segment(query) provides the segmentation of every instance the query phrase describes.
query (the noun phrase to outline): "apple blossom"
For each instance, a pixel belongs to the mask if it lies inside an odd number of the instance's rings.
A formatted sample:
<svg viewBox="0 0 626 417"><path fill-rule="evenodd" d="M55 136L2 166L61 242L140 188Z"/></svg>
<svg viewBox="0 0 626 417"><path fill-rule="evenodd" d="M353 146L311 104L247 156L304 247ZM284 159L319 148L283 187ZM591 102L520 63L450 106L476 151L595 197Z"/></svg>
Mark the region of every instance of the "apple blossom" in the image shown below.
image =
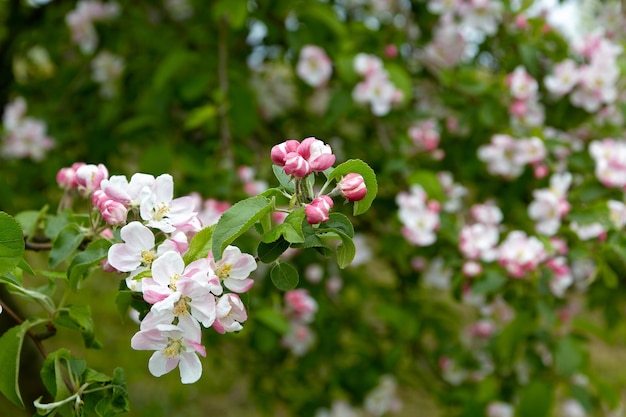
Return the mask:
<svg viewBox="0 0 626 417"><path fill-rule="evenodd" d="M217 308L216 320L213 324L213 328L219 333L232 332L239 331L243 328L241 324L247 320L247 314L244 306L238 295L231 293L222 295L218 300L216 308Z"/></svg>
<svg viewBox="0 0 626 417"><path fill-rule="evenodd" d="M351 201L359 201L363 199L367 193L367 189L363 177L359 174L354 173L350 173L341 178L338 184L338 187L342 195L346 198Z"/></svg>
<svg viewBox="0 0 626 417"><path fill-rule="evenodd" d="M217 277L224 285L229 290L239 293L243 293L249 290L255 282L249 277L250 273L257 269L257 264L253 256L246 253L242 253L238 247L229 245L223 250L222 257L218 262L214 260L212 252L208 254L209 265Z"/></svg>
<svg viewBox="0 0 626 417"><path fill-rule="evenodd" d="M139 208L141 201L142 192L145 188L149 189L154 185L155 179L153 175L141 173L134 173L129 182L125 175L116 175L103 179L100 184L101 190L110 198L121 203L130 208Z"/></svg>
<svg viewBox="0 0 626 417"><path fill-rule="evenodd" d="M100 93L102 97L111 98L117 95L118 82L124 70L124 59L107 51L102 51L91 61L92 76L91 74L93 80L100 85Z"/></svg>
<svg viewBox="0 0 626 417"><path fill-rule="evenodd" d="M22 122L26 114L27 107L27 103L23 97L17 97L5 105L3 116L2 119L3 128L9 131L15 130Z"/></svg>
<svg viewBox="0 0 626 417"><path fill-rule="evenodd" d="M610 200L607 202L609 210L609 216L614 225L618 229L622 229L626 224L626 206L623 202L614 200Z"/></svg>
<svg viewBox="0 0 626 417"><path fill-rule="evenodd" d="M307 162L312 172L313 171L323 171L331 167L335 161L335 155L333 155L330 145L324 143L324 142L313 137L308 137L303 140L298 147L297 151Z"/></svg>
<svg viewBox="0 0 626 417"><path fill-rule="evenodd" d="M76 171L76 180L79 192L84 196L88 196L96 190L99 190L101 181L109 177L108 169L102 164L95 165L93 164L86 164L79 167Z"/></svg>
<svg viewBox="0 0 626 417"><path fill-rule="evenodd" d="M499 232L497 227L489 224L476 223L472 225L465 225L461 230L459 238L459 248L462 254L468 259L473 260L482 259L483 261L490 262L496 259L498 255L496 247L499 239Z"/></svg>
<svg viewBox="0 0 626 417"><path fill-rule="evenodd" d="M312 170L308 162L300 153L296 152L290 152L286 157L284 167L284 172L288 175L292 175L298 178L303 178L309 175L312 171Z"/></svg>
<svg viewBox="0 0 626 417"><path fill-rule="evenodd" d="M273 146L270 153L271 159L273 163L279 166L285 166L287 155L293 152L297 152L300 142L296 140L288 140L280 144Z"/></svg>
<svg viewBox="0 0 626 417"><path fill-rule="evenodd" d="M297 322L292 322L288 333L283 336L281 340L281 344L286 347L296 356L301 356L306 353L315 341L315 334L310 327L305 324Z"/></svg>
<svg viewBox="0 0 626 417"><path fill-rule="evenodd" d="M459 10L463 24L480 31L488 35L492 35L496 33L499 23L502 18L502 12L503 6L500 0L468 0L461 3Z"/></svg>
<svg viewBox="0 0 626 417"><path fill-rule="evenodd" d="M529 272L534 270L545 260L546 256L544 245L540 240L533 236L528 237L524 232L516 230L511 232L499 247L499 252L498 261L507 271L513 278L522 278Z"/></svg>
<svg viewBox="0 0 626 417"><path fill-rule="evenodd" d="M534 97L538 91L538 83L532 76L531 77L523 66L517 66L513 72L507 75L506 82L510 89L510 93L515 99L525 101Z"/></svg>
<svg viewBox="0 0 626 417"><path fill-rule="evenodd" d="M553 74L545 77L544 84L547 90L555 96L561 96L570 92L578 82L580 75L576 64L572 59L567 59L554 66Z"/></svg>
<svg viewBox="0 0 626 417"><path fill-rule="evenodd" d="M298 289L285 292L284 298L287 309L286 315L291 319L303 323L311 323L318 308L317 302L309 295L307 290L303 289Z"/></svg>
<svg viewBox="0 0 626 417"><path fill-rule="evenodd" d="M204 227L208 227L216 224L221 216L231 205L230 203L226 202L219 201L211 198L206 200L199 209L199 212L197 216L201 222Z"/></svg>
<svg viewBox="0 0 626 417"><path fill-rule="evenodd" d="M179 226L186 224L197 214L194 210L193 198L186 196L173 199L173 179L171 175L167 174L162 174L156 178L149 190L145 186L141 192L140 215L148 227L156 228L161 230L166 233L171 233Z"/></svg>
<svg viewBox="0 0 626 417"><path fill-rule="evenodd" d="M35 161L42 161L48 151L55 146L55 140L47 136L46 132L47 128L45 123L40 120L27 117L21 120L15 128L7 130L3 140L1 151L2 156L6 158L13 159L29 158Z"/></svg>
<svg viewBox="0 0 626 417"><path fill-rule="evenodd" d="M491 402L487 407L487 417L513 417L515 409L511 404L502 402Z"/></svg>
<svg viewBox="0 0 626 417"><path fill-rule="evenodd" d="M194 383L200 379L202 372L202 366L197 354L206 356L206 350L201 344L202 334L198 323L190 319L181 320L175 325L166 323L155 314L151 312L144 319L141 324L141 330L131 338L131 348L138 350L155 350L148 363L149 370L154 376L159 377L169 372L178 366L180 371L181 381L184 384Z"/></svg>
<svg viewBox="0 0 626 417"><path fill-rule="evenodd" d="M316 88L324 86L329 79L332 73L332 62L322 48L312 45L306 45L301 49L298 62L296 66L296 72L301 79L309 85Z"/></svg>
<svg viewBox="0 0 626 417"><path fill-rule="evenodd" d="M328 195L323 195L316 198L309 204L305 206L306 219L308 223L314 225L323 222L327 222L329 219L329 212L333 205L333 201Z"/></svg>

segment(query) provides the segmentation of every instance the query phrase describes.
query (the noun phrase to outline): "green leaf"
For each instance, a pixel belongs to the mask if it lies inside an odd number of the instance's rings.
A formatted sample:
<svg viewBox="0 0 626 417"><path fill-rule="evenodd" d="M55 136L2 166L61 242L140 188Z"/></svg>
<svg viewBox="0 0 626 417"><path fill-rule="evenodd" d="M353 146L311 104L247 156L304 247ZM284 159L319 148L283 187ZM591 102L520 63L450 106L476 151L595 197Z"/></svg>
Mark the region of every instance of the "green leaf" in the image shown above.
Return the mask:
<svg viewBox="0 0 626 417"><path fill-rule="evenodd" d="M62 348L49 354L44 361L40 372L43 383L53 397L55 401L62 401L75 393L67 385L67 383L74 385L73 389L78 389L81 383L81 377L86 370L86 362L72 356L69 350Z"/></svg>
<svg viewBox="0 0 626 417"><path fill-rule="evenodd" d="M255 312L254 318L260 322L276 332L281 335L287 334L290 330L290 325L284 315L270 308L266 308Z"/></svg>
<svg viewBox="0 0 626 417"><path fill-rule="evenodd" d="M192 110L185 121L184 126L188 130L195 129L202 126L207 122L215 118L217 114L217 108L213 105L209 104Z"/></svg>
<svg viewBox="0 0 626 417"><path fill-rule="evenodd" d="M3 372L0 372L0 391L4 394L6 398L19 407L24 408L24 404L19 389L18 378L21 348L23 342L24 336L32 324L28 322L25 322L20 325L12 328L5 332L0 339L0 368Z"/></svg>
<svg viewBox="0 0 626 417"><path fill-rule="evenodd" d="M554 384L541 381L535 380L521 390L520 399L516 415L518 417L545 417L549 416L553 400L553 396Z"/></svg>
<svg viewBox="0 0 626 417"><path fill-rule="evenodd" d="M45 217L49 206L44 206L40 211L32 210L24 211L16 214L15 219L19 222L22 229L25 234L30 238L35 235L36 235L42 221Z"/></svg>
<svg viewBox="0 0 626 417"><path fill-rule="evenodd" d="M326 223L321 223L318 230L329 229L335 229L340 231L344 233L350 237L354 237L354 228L351 222L348 217L342 214L343 213L334 212L329 214L329 219Z"/></svg>
<svg viewBox="0 0 626 417"><path fill-rule="evenodd" d="M276 260L283 253L289 248L290 244L284 238L280 237L276 240L268 243L261 241L258 246L257 250L257 254L260 260L265 263L270 263Z"/></svg>
<svg viewBox="0 0 626 417"><path fill-rule="evenodd" d="M344 176L350 173L358 173L363 177L367 190L366 196L361 200L354 203L353 215L359 215L365 213L371 205L377 194L378 186L375 173L365 162L357 159L349 160L339 165L329 174L328 178L339 181L340 177Z"/></svg>
<svg viewBox="0 0 626 417"><path fill-rule="evenodd" d="M292 266L288 264L284 263L278 263L270 270L270 276L273 283L277 289L284 291L290 290L296 288L299 281L299 275L296 269Z"/></svg>
<svg viewBox="0 0 626 417"><path fill-rule="evenodd" d="M107 257L109 248L112 244L111 242L105 239L100 239L90 243L85 250L74 257L67 270L67 275L70 285L73 291L77 291L80 286L81 281L87 277L91 271L91 268L97 265Z"/></svg>
<svg viewBox="0 0 626 417"><path fill-rule="evenodd" d="M332 236L336 236L340 238L343 243L337 247L337 262L339 267L343 269L350 265L356 254L356 249L353 241L351 237L342 231L337 229L320 229L321 236L325 236L321 233L327 233Z"/></svg>
<svg viewBox="0 0 626 417"><path fill-rule="evenodd" d="M241 0L220 0L214 4L213 15L216 22L223 18L227 19L230 25L234 28L240 28L245 24L248 11L248 2Z"/></svg>
<svg viewBox="0 0 626 417"><path fill-rule="evenodd" d="M203 258L207 256L210 250L211 246L211 241L213 234L214 226L210 226L202 229L194 236L189 244L189 247L183 258L186 265L196 260Z"/></svg>
<svg viewBox="0 0 626 417"><path fill-rule="evenodd" d="M75 251L81 244L85 236L83 232L77 224L67 224L59 233L53 243L53 245L49 255L49 268L55 268Z"/></svg>
<svg viewBox="0 0 626 417"><path fill-rule="evenodd" d="M558 373L566 377L570 377L578 372L580 367L584 364L584 352L579 343L575 341L572 337L564 337L558 341L555 354L555 365Z"/></svg>
<svg viewBox="0 0 626 417"><path fill-rule="evenodd" d="M283 167L273 164L272 167L274 174L283 188L290 193L295 193L295 182L292 176L285 173Z"/></svg>
<svg viewBox="0 0 626 417"><path fill-rule="evenodd" d="M337 260L339 268L343 269L350 265L354 258L356 253L356 249L353 241L351 237L342 233L339 233L340 238L341 236L342 244L337 247Z"/></svg>
<svg viewBox="0 0 626 417"><path fill-rule="evenodd" d="M22 260L25 249L24 237L22 229L17 221L12 217L4 212L0 212L0 276L8 273L14 270Z"/></svg>
<svg viewBox="0 0 626 417"><path fill-rule="evenodd" d="M53 319L53 323L59 326L80 331L84 339L85 347L98 349L102 346L95 338L95 327L90 307L86 305L68 305L66 308L59 310L57 314Z"/></svg>
<svg viewBox="0 0 626 417"><path fill-rule="evenodd" d="M289 213L289 214L281 224L263 234L262 239L263 242L268 243L275 241L282 236L287 242L294 243L303 243L305 240L302 228L303 221L305 217L304 207L301 207Z"/></svg>
<svg viewBox="0 0 626 417"><path fill-rule="evenodd" d="M35 275L35 273L31 266L30 266L26 260L22 258L18 264L17 267L19 267L23 271L28 273L31 275Z"/></svg>
<svg viewBox="0 0 626 417"><path fill-rule="evenodd" d="M273 209L274 205L273 201L261 196L256 196L241 201L235 204L222 214L214 229L212 243L212 253L216 261L220 260L224 249L237 238L253 226L256 222Z"/></svg>
<svg viewBox="0 0 626 417"><path fill-rule="evenodd" d="M475 282L472 286L472 292L476 294L484 294L495 293L503 287L509 280L506 276L498 271L491 269L485 271L484 278L477 277Z"/></svg>

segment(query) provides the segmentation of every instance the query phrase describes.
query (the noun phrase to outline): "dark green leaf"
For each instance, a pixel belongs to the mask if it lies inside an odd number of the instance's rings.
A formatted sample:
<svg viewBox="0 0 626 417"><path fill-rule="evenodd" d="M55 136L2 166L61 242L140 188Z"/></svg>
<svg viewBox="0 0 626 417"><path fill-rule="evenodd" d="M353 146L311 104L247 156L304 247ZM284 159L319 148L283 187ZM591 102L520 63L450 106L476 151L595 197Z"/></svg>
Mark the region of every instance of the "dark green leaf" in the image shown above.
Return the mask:
<svg viewBox="0 0 626 417"><path fill-rule="evenodd" d="M579 343L571 337L564 337L558 341L555 354L555 364L557 371L560 374L566 377L570 377L578 372L584 361L584 352Z"/></svg>
<svg viewBox="0 0 626 417"><path fill-rule="evenodd" d="M0 212L0 276L8 273L12 271L16 268L22 259L25 250L24 237L22 229L17 221L12 217L4 212Z"/></svg>
<svg viewBox="0 0 626 417"><path fill-rule="evenodd" d="M90 307L86 305L68 305L67 307L59 311L53 319L53 321L56 325L71 329L80 331L83 337L86 348L100 348L101 346L99 342L95 339L95 327Z"/></svg>
<svg viewBox="0 0 626 417"><path fill-rule="evenodd" d="M55 268L75 251L81 244L85 236L83 232L77 224L67 224L59 233L53 243L53 245L49 255L49 268Z"/></svg>
<svg viewBox="0 0 626 417"><path fill-rule="evenodd" d="M290 290L296 288L299 281L299 275L296 269L292 266L288 264L284 263L278 263L270 270L270 276L273 283L277 289L284 291Z"/></svg>
<svg viewBox="0 0 626 417"><path fill-rule="evenodd" d="M105 239L100 239L90 243L84 251L76 255L68 267L67 275L70 283L70 287L73 291L77 291L80 286L82 280L86 278L91 271L91 268L97 265L107 257L111 242Z"/></svg>
<svg viewBox="0 0 626 417"><path fill-rule="evenodd" d="M338 212L330 213L328 222L320 224L319 230L326 229L335 229L340 231L344 233L350 237L354 237L354 228L351 222L348 217Z"/></svg>
<svg viewBox="0 0 626 417"><path fill-rule="evenodd" d="M276 260L283 253L289 248L290 244L284 238L280 237L278 239L270 243L260 242L257 249L257 254L260 260L265 263L270 263Z"/></svg>
<svg viewBox="0 0 626 417"><path fill-rule="evenodd" d="M554 384L536 380L525 387L521 391L519 404L516 415L518 417L546 417L550 415L553 399Z"/></svg>
<svg viewBox="0 0 626 417"><path fill-rule="evenodd" d="M238 237L248 230L263 216L270 212L273 208L274 204L271 200L261 196L255 196L239 202L235 204L222 214L213 232L212 245L212 253L216 261L220 260L224 249Z"/></svg>
<svg viewBox="0 0 626 417"><path fill-rule="evenodd" d="M357 159L349 160L339 165L329 174L328 178L339 181L341 177L351 173L355 173L359 174L363 177L367 190L366 196L361 200L354 203L353 215L359 215L364 213L368 210L376 196L378 191L378 186L375 173L365 162Z"/></svg>
<svg viewBox="0 0 626 417"><path fill-rule="evenodd" d="M294 243L303 243L305 240L302 228L303 221L305 217L304 207L301 207L289 213L283 223L265 233L262 237L263 242L267 243L275 241L282 236L287 242Z"/></svg>

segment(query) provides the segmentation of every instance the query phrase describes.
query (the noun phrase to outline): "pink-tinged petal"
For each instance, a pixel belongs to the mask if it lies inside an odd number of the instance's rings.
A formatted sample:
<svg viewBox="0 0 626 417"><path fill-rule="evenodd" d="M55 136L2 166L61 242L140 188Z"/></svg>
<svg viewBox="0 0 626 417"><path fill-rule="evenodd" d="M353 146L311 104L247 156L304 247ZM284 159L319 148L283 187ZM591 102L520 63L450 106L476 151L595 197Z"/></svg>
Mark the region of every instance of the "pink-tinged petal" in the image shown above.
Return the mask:
<svg viewBox="0 0 626 417"><path fill-rule="evenodd" d="M142 287L143 297L145 301L151 304L155 304L165 299L172 294L172 290L168 287L162 285L151 278L143 278L142 281Z"/></svg>
<svg viewBox="0 0 626 417"><path fill-rule="evenodd" d="M179 357L180 361L179 368L181 379L182 384L189 384L197 382L200 378L202 374L202 365L199 359L195 353L188 352L182 353Z"/></svg>
<svg viewBox="0 0 626 417"><path fill-rule="evenodd" d="M257 264L253 256L248 254L242 254L242 256L234 263L229 275L230 277L235 279L248 278L251 272L257 269Z"/></svg>
<svg viewBox="0 0 626 417"><path fill-rule="evenodd" d="M336 157L332 154L322 154L310 162L311 169L318 171L323 171L333 166L335 162Z"/></svg>
<svg viewBox="0 0 626 417"><path fill-rule="evenodd" d="M156 178L152 188L154 199L157 203L165 202L168 203L172 201L174 193L173 192L174 186L173 177L169 174L162 174Z"/></svg>
<svg viewBox="0 0 626 417"><path fill-rule="evenodd" d="M108 262L112 267L121 272L131 272L138 268L141 264L142 260L140 252L130 249L126 244L118 243L111 246L108 252Z"/></svg>
<svg viewBox="0 0 626 417"><path fill-rule="evenodd" d="M163 254L152 263L152 269L153 279L160 284L164 286L168 286L172 277L182 274L184 270L184 262L181 256L176 252L171 251Z"/></svg>
<svg viewBox="0 0 626 417"><path fill-rule="evenodd" d="M196 352L197 353L204 357L206 357L206 351L205 347L201 344L192 340L185 340L186 343L192 347L193 347Z"/></svg>
<svg viewBox="0 0 626 417"><path fill-rule="evenodd" d="M139 251L152 249L155 244L155 240L153 232L141 223L136 221L135 221L128 224L121 229L120 234L121 237L128 246Z"/></svg>
<svg viewBox="0 0 626 417"><path fill-rule="evenodd" d="M212 327L219 333L221 334L225 334L226 330L219 320L215 320Z"/></svg>
<svg viewBox="0 0 626 417"><path fill-rule="evenodd" d="M182 332L182 336L187 340L192 340L201 343L202 338L202 334L200 325L196 319L189 315L179 317L178 327L178 331Z"/></svg>
<svg viewBox="0 0 626 417"><path fill-rule="evenodd" d="M162 329L164 325L167 326L172 326L170 330L176 330L175 326L171 324L173 320L171 315L165 314L158 312L154 310L150 310L141 322L140 327L141 330L149 330L155 328Z"/></svg>
<svg viewBox="0 0 626 417"><path fill-rule="evenodd" d="M156 351L150 358L148 363L148 367L151 374L157 377L159 377L171 371L178 365L179 361L179 357L167 358L162 351Z"/></svg>
<svg viewBox="0 0 626 417"><path fill-rule="evenodd" d="M229 245L224 249L220 263L229 265L233 265L238 259L240 257L242 253L240 249L236 246Z"/></svg>
<svg viewBox="0 0 626 417"><path fill-rule="evenodd" d="M192 217L196 215L194 199L189 196L183 196L175 199L171 201L170 206L170 210L167 215L171 220L174 225L182 224L188 222Z"/></svg>
<svg viewBox="0 0 626 417"><path fill-rule="evenodd" d="M254 282L251 278L241 279L234 279L230 278L223 281L225 286L230 290L237 293L242 293L246 292L253 286Z"/></svg>
<svg viewBox="0 0 626 417"><path fill-rule="evenodd" d="M157 302L152 306L152 310L153 310L159 314L170 315L172 322L175 316L173 311L174 309L175 303L179 301L181 296L180 292L173 292L166 297Z"/></svg>
<svg viewBox="0 0 626 417"><path fill-rule="evenodd" d="M164 349L167 345L167 337L162 334L157 328L152 328L147 330L142 330L134 335L131 339L131 347L136 350L159 350Z"/></svg>

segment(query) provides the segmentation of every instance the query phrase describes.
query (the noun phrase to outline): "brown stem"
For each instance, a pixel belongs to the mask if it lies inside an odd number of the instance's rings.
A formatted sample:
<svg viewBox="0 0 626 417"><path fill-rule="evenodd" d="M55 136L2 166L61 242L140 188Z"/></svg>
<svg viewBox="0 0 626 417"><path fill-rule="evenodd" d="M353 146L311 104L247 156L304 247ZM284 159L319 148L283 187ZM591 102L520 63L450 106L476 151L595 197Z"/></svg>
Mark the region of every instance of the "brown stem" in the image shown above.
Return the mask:
<svg viewBox="0 0 626 417"><path fill-rule="evenodd" d="M228 116L228 92L229 88L228 73L228 22L226 18L219 20L218 29L218 77L219 89L221 97L221 101L219 109L220 132L220 136L222 155L221 164L226 169L233 169L235 165L232 146L232 134L230 128L230 124Z"/></svg>
<svg viewBox="0 0 626 417"><path fill-rule="evenodd" d="M48 353L41 341L42 339L30 329L26 330L30 338L31 338L42 355L44 359L48 356ZM20 317L0 299L0 306L2 306L3 312L6 311L7 315L8 313L19 326L25 321ZM48 323L47 326L50 332L53 327L52 323ZM49 335L44 338L51 337ZM54 329L54 333L57 331Z"/></svg>

